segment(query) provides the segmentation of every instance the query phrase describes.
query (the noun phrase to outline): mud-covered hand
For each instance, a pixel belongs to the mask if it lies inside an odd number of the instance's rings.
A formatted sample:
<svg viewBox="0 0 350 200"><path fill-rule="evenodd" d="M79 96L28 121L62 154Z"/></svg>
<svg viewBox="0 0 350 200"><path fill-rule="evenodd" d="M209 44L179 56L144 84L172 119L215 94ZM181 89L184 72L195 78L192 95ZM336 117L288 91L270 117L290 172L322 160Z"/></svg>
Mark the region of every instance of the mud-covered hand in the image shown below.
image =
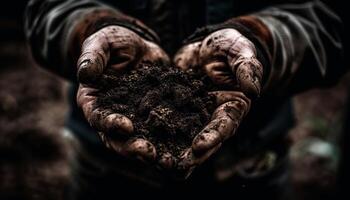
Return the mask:
<svg viewBox="0 0 350 200"><path fill-rule="evenodd" d="M188 44L180 49L173 59L177 66L184 70L191 68L196 68L205 72L215 84L219 86L223 90L210 92L216 97L217 108L212 115L211 121L208 124L193 140L192 147L185 152L182 156L182 160L179 164L179 167L189 172L196 166L200 164L207 159L220 147L222 143L233 135L244 117L249 112L251 100L259 96L261 89L261 82L263 73L263 69L262 65L257 58L257 54L255 46L252 42L235 29L229 28L219 30L210 34L203 40Z"/></svg>
<svg viewBox="0 0 350 200"><path fill-rule="evenodd" d="M153 145L149 141L142 139L130 139L133 133L133 124L131 120L125 116L100 107L96 103L97 99L96 92L98 92L97 80L99 80L105 72L119 74L136 67L142 61L162 63L169 63L169 58L159 46L152 42L146 40L142 38L134 32L124 27L114 25L105 27L88 37L83 43L81 49L81 54L77 64L79 87L77 97L78 106L82 109L87 120L93 128L97 130L106 146L120 154L146 161L154 160L156 156L156 151Z"/></svg>

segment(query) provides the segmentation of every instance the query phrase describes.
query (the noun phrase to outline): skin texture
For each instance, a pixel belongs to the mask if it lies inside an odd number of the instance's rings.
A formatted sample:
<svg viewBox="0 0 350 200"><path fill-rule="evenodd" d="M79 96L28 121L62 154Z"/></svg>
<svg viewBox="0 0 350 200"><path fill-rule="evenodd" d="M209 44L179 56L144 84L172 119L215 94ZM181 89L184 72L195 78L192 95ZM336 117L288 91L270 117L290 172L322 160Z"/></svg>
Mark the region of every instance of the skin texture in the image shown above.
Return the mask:
<svg viewBox="0 0 350 200"><path fill-rule="evenodd" d="M97 89L95 82L107 71L119 74L131 69L136 66L142 61L165 64L169 63L169 59L165 52L156 44L142 38L132 31L124 27L112 25L101 29L89 37L82 43L81 54L77 64L78 68L78 79L80 84L77 95L77 102L91 126L97 130L102 140L107 147L122 155L138 159L144 161L153 161L156 157L156 151L154 146L148 141L144 139L131 139L133 132L133 125L131 120L125 116L96 106L97 97L95 96Z"/></svg>
<svg viewBox="0 0 350 200"><path fill-rule="evenodd" d="M179 50L173 59L176 66L184 70L191 68L196 68L204 71L211 79L213 83L228 89L224 91L215 91L210 94L215 95L217 108L213 114L211 120L208 124L194 139L191 147L181 156L181 160L178 165L183 170L187 170L188 176L194 168L206 160L217 151L224 141L233 136L239 125L250 109L251 99L255 99L260 95L263 72L262 64L257 60L256 51L254 44L235 29L222 29L207 36L204 40L186 45Z"/></svg>

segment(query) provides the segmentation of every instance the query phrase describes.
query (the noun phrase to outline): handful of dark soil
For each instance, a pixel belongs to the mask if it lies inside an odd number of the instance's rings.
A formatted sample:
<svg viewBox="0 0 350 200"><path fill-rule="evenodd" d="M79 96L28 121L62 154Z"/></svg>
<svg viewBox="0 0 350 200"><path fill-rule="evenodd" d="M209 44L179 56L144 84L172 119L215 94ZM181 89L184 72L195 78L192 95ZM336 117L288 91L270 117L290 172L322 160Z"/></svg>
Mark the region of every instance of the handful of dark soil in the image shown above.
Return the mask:
<svg viewBox="0 0 350 200"><path fill-rule="evenodd" d="M165 152L169 152L177 158L185 148L190 147L193 139L204 127L208 122L214 107L212 99L207 93L208 89L205 83L203 82L205 78L191 71L184 72L174 67L165 67L144 65L140 68L126 73L120 76L105 75L99 85L101 86L97 103L102 107L110 109L115 112L125 115L133 121L134 129L136 132L136 137L146 138L155 145L158 156Z"/></svg>

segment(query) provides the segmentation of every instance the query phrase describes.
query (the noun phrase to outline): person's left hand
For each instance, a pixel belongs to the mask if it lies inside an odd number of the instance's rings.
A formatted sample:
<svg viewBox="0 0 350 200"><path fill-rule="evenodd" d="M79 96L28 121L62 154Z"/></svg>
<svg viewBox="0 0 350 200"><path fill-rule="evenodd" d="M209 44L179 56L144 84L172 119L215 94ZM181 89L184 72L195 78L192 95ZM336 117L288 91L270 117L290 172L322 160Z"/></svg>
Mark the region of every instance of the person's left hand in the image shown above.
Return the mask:
<svg viewBox="0 0 350 200"><path fill-rule="evenodd" d="M234 134L245 115L249 112L251 101L259 96L261 89L261 83L263 72L262 64L258 60L255 46L250 40L234 29L223 29L210 34L202 41L191 43L181 48L177 53L174 58L175 65L183 70L191 68L202 70L209 76L213 83L224 89L221 91L214 91L210 93L215 96L217 108L212 115L212 119L208 124L194 139L191 148L187 149L182 155L177 167L186 172L187 177L194 168L206 160L214 153L218 150L222 143Z"/></svg>

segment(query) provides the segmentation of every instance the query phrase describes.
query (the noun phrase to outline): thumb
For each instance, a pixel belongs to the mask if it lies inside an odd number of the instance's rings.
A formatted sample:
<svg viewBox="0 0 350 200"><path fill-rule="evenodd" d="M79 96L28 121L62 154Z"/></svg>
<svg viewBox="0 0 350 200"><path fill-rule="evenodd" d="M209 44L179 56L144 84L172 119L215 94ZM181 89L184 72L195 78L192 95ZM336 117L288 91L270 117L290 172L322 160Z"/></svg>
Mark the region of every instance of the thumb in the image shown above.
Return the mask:
<svg viewBox="0 0 350 200"><path fill-rule="evenodd" d="M85 40L82 46L81 54L77 64L78 70L78 79L80 83L86 84L90 84L94 83L98 79L99 79L103 72L105 67L106 66L110 56L109 47L107 39L101 32L97 32Z"/></svg>

